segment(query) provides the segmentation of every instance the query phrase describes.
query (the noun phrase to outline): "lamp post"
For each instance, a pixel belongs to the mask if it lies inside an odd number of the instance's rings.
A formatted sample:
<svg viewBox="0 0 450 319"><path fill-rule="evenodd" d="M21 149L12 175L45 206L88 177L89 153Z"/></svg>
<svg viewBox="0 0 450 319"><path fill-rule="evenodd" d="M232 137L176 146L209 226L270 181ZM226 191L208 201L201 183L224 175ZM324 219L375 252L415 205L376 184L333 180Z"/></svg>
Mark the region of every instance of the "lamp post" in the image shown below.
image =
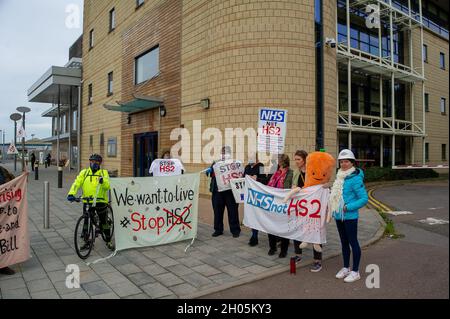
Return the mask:
<svg viewBox="0 0 450 319"><path fill-rule="evenodd" d="M14 121L14 146L16 146L17 138L17 121L21 120L22 119L22 115L18 113L12 113L10 117L11 120ZM17 154L14 154L14 170L16 173L17 169Z"/></svg>
<svg viewBox="0 0 450 319"><path fill-rule="evenodd" d="M0 164L4 159L5 158L4 151L4 139L3 137L2 144L1 153ZM0 138L5 135L2 134L4 134L4 130L0 130Z"/></svg>
<svg viewBox="0 0 450 319"><path fill-rule="evenodd" d="M17 111L23 114L22 117L22 125L24 132L25 130L25 114L31 111L31 109L27 107L19 107L18 106ZM22 139L22 172L26 171L25 170L25 136L23 136Z"/></svg>

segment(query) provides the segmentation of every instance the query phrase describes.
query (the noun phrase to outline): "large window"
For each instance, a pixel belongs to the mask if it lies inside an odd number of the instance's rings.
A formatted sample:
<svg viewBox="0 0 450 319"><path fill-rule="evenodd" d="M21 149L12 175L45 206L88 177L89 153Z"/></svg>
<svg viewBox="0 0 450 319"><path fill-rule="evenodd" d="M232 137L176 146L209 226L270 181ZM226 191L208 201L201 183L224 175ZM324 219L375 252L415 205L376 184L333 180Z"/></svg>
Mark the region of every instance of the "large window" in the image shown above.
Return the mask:
<svg viewBox="0 0 450 319"><path fill-rule="evenodd" d="M116 157L117 155L117 138L113 137L108 139L107 148L107 156L110 157Z"/></svg>
<svg viewBox="0 0 450 319"><path fill-rule="evenodd" d="M94 46L94 29L92 29L89 33L89 49L92 49Z"/></svg>
<svg viewBox="0 0 450 319"><path fill-rule="evenodd" d="M442 161L446 161L447 159L447 147L446 147L447 145L446 144L442 144L441 149L441 157Z"/></svg>
<svg viewBox="0 0 450 319"><path fill-rule="evenodd" d="M441 98L440 105L440 110L441 114L446 114L446 100L445 98Z"/></svg>
<svg viewBox="0 0 450 319"><path fill-rule="evenodd" d="M158 46L145 53L142 55L135 58L135 84L139 84L143 82L151 79L159 74L159 46Z"/></svg>
<svg viewBox="0 0 450 319"><path fill-rule="evenodd" d="M429 94L427 93L426 92L424 96L425 104L425 112L429 112Z"/></svg>

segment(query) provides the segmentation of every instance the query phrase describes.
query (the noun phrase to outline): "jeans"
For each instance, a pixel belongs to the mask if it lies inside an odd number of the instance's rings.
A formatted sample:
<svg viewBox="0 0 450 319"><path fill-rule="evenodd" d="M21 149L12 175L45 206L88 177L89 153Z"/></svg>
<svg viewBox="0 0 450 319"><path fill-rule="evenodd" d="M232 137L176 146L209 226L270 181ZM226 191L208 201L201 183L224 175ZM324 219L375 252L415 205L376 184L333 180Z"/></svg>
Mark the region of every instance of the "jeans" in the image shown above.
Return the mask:
<svg viewBox="0 0 450 319"><path fill-rule="evenodd" d="M336 223L340 238L341 242L344 265L345 268L349 268L350 264L350 257L351 251L353 254L353 266L352 271L358 272L361 256L361 249L357 238L357 234L358 218L353 220L346 220L342 221L340 220L336 220Z"/></svg>

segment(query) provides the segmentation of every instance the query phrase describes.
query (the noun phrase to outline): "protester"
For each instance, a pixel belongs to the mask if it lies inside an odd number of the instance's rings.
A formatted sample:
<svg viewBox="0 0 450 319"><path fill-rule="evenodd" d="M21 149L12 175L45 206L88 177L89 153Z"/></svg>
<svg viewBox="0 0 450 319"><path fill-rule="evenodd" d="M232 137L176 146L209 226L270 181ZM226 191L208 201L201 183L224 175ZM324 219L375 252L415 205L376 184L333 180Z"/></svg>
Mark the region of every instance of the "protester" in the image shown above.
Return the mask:
<svg viewBox="0 0 450 319"><path fill-rule="evenodd" d="M223 235L224 227L223 220L225 208L227 208L230 230L234 238L239 238L241 230L240 226L239 217L238 205L235 200L234 196L231 189L221 192L218 191L216 176L213 166L215 165L215 161L206 172L207 176L211 176L210 191L212 194L212 204L214 212L214 230L213 237L217 237ZM231 159L231 149L228 145L221 148L221 159L222 161Z"/></svg>
<svg viewBox="0 0 450 319"><path fill-rule="evenodd" d="M36 157L33 151L30 158L32 171L34 171L35 161L36 163Z"/></svg>
<svg viewBox="0 0 450 319"><path fill-rule="evenodd" d="M2 185L9 182L14 179L15 179L15 176L2 166L0 166L0 185ZM16 272L12 269L8 267L4 267L6 268L0 268L0 274L7 275L14 275L15 273Z"/></svg>
<svg viewBox="0 0 450 319"><path fill-rule="evenodd" d="M245 168L244 171L244 177L247 175L257 181L265 185L267 185L268 181L268 175L264 173L264 164L259 162L258 155L253 155L255 156L250 156L248 164ZM254 246L258 245L258 230L252 229L252 235L250 239L248 244L253 247Z"/></svg>
<svg viewBox="0 0 450 319"><path fill-rule="evenodd" d="M340 168L337 175L331 190L331 194L329 204L330 210L335 218L341 242L344 266L336 275L336 278L341 279L348 283L354 282L360 279L359 267L361 256L361 249L357 237L357 231L359 212L358 210L366 205L368 201L368 196L364 184L364 174L362 170L355 167L355 157L352 151L345 149L339 153L338 159ZM353 254L353 266L350 271L350 259L351 251Z"/></svg>
<svg viewBox="0 0 450 319"><path fill-rule="evenodd" d="M279 156L279 168L271 178L267 186L269 186L281 189L290 189L292 186L293 176L293 172L290 168L290 160L289 155L283 154ZM277 240L280 240L281 244L281 251L278 258L283 258L287 256L287 252L289 244L289 239L283 238L270 234L268 234L269 240L269 244L270 248L268 254L269 255L274 255L277 250Z"/></svg>
<svg viewBox="0 0 450 319"><path fill-rule="evenodd" d="M51 155L52 154L48 153L45 159L45 168L50 167L51 163Z"/></svg>
<svg viewBox="0 0 450 319"><path fill-rule="evenodd" d="M298 150L295 154L294 158L297 168L294 172L293 179L293 184L292 188L297 188L295 187L303 188L305 184L306 178L306 159L308 155L307 151L302 150ZM310 270L312 272L319 272L322 268L321 262L322 258L322 253L317 251L313 249L314 258L314 262ZM299 263L302 259L302 250L300 246L303 242L294 240L295 258L296 263Z"/></svg>
<svg viewBox="0 0 450 319"><path fill-rule="evenodd" d="M184 174L185 170L184 166L180 160L175 158L171 158L171 154L170 151L165 151L162 155L161 160L156 160L152 162L149 171L150 176L175 176L179 175ZM166 161L160 161L162 160L168 160Z"/></svg>

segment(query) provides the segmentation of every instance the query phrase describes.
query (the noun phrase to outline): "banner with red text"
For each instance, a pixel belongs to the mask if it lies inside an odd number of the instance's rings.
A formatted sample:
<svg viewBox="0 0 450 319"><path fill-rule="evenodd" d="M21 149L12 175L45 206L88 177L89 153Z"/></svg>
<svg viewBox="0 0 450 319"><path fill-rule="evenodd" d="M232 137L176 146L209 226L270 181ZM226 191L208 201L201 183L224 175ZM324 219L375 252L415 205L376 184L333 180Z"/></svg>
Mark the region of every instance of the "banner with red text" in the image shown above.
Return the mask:
<svg viewBox="0 0 450 319"><path fill-rule="evenodd" d="M213 167L216 179L218 190L220 192L231 190L230 180L243 177L244 171L244 166L242 162L233 160L227 160L221 161L216 163Z"/></svg>
<svg viewBox="0 0 450 319"><path fill-rule="evenodd" d="M329 197L329 189L324 188L320 185L303 189L284 204L283 200L290 190L288 189L278 189L266 186L246 176L245 184L244 225L251 228L282 237L309 243L318 244L326 243L326 228L325 226L327 205Z"/></svg>
<svg viewBox="0 0 450 319"><path fill-rule="evenodd" d="M196 238L198 219L198 204L200 173L175 176L145 177L137 178L117 178L111 179L111 197L114 216L114 223L116 251L133 248L161 245Z"/></svg>
<svg viewBox="0 0 450 319"><path fill-rule="evenodd" d="M27 180L28 172L7 183L0 185L0 269L23 262L30 258L30 244L28 230L28 214L27 191Z"/></svg>

